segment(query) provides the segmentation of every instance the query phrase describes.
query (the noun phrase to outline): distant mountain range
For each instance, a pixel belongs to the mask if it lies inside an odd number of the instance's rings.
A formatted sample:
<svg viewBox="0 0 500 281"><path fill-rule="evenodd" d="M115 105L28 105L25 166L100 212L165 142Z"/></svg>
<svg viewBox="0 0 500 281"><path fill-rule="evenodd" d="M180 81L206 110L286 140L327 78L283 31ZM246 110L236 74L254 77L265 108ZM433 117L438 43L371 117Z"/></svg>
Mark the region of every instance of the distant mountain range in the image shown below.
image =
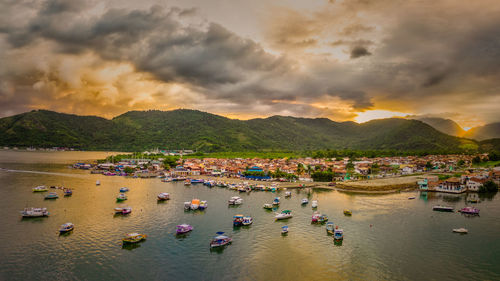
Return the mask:
<svg viewBox="0 0 500 281"><path fill-rule="evenodd" d="M450 135L478 140L478 141L495 138L500 138L500 122L492 123L482 126L472 128L467 131L463 130L455 121L448 119L433 117L410 116L409 119L419 120L430 125L436 129L442 132Z"/></svg>
<svg viewBox="0 0 500 281"><path fill-rule="evenodd" d="M217 151L281 150L355 149L362 150L426 151L431 152L456 152L484 147L483 143L446 134L421 121L396 118L374 120L360 124L352 122L337 122L324 118L302 118L279 116L246 120L232 119L200 111L180 109L169 111L131 111L109 120L101 117L73 115L44 110L37 110L0 119L0 146L24 146L47 147L60 146L91 150L107 150L136 151L150 149L155 147L173 149L192 149L206 152ZM488 149L498 149L498 142L487 142Z"/></svg>
<svg viewBox="0 0 500 281"><path fill-rule="evenodd" d="M464 137L478 140L482 140L496 138L500 138L500 122L495 122L497 123L491 123L483 126L477 127L472 128L465 133Z"/></svg>

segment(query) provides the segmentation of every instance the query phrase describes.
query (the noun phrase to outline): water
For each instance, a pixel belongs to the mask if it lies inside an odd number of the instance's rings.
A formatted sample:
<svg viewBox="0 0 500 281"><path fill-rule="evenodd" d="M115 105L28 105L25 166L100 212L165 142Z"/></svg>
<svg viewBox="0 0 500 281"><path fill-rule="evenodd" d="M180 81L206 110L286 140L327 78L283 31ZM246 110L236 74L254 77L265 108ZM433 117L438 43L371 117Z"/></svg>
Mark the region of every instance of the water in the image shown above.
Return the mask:
<svg viewBox="0 0 500 281"><path fill-rule="evenodd" d="M319 211L328 215L330 220L344 229L345 237L342 245L335 245L323 226L310 224L311 206L301 207L300 200L308 196L304 191L293 190L291 199L284 199L284 193L256 192L245 194L217 187L211 189L202 185L185 186L181 183L163 183L158 179L133 179L121 177L107 177L67 168L67 162L103 157L109 154L74 152L45 153L23 152L0 152L0 167L17 170L8 172L0 171L0 211L2 215L0 233L0 280L167 280L398 280L495 280L500 278L500 268L496 262L500 257L500 219L500 197L484 198L478 205L482 216L471 218L455 213L440 213L431 211L433 205L442 204L462 208L465 204L465 195L420 194L416 192L381 195L364 195L343 193L332 191L314 191L308 198L319 201ZM31 193L31 188L40 184L51 185L64 185L75 190L72 197L46 201L43 194ZM282 196L280 210L291 209L295 217L286 221L274 221L274 213L263 209L262 204L271 202L275 196ZM114 217L112 209L119 205L115 199L121 186L129 186L128 199L124 204L133 207L132 215ZM234 243L220 251L209 251L209 241L216 231L224 231L233 237ZM49 208L51 214L48 218L20 219L19 211L28 206L43 206ZM132 248L122 248L121 237L128 232L147 233L148 240ZM183 211L183 202L195 198L208 201L208 209L204 211L188 212ZM253 226L232 228L232 217L236 214L251 215L254 219ZM175 237L175 226L182 223L194 225L194 231L184 237ZM60 236L57 229L65 222L74 222L75 230L68 235ZM240 207L228 207L227 200L232 196L241 196L245 201ZM161 192L170 192L171 200L157 204L156 195ZM469 235L453 234L451 229L461 227L469 229ZM287 224L291 232L285 237L280 235L281 226ZM345 217L341 211L347 208L353 211L353 217ZM417 196L417 200L408 200L408 196ZM101 186L94 185L99 178Z"/></svg>

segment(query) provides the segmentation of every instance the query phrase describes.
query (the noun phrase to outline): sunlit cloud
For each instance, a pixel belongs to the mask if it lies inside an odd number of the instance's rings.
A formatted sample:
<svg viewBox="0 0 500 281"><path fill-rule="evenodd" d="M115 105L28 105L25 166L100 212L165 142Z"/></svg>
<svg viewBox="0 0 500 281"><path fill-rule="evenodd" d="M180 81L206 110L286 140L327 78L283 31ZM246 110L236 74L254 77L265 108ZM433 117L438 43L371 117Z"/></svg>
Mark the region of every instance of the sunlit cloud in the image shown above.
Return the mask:
<svg viewBox="0 0 500 281"><path fill-rule="evenodd" d="M376 119L388 118L399 117L405 117L412 114L407 113L390 111L386 110L368 110L368 111L357 113L357 117L353 118L356 122L361 123Z"/></svg>

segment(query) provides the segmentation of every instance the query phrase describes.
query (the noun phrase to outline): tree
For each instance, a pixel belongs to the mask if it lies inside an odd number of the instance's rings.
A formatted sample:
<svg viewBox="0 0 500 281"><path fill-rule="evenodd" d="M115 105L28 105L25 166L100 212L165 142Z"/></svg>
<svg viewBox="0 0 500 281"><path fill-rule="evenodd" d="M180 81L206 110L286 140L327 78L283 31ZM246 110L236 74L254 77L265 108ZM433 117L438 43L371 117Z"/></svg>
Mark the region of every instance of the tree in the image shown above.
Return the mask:
<svg viewBox="0 0 500 281"><path fill-rule="evenodd" d="M350 159L349 161L346 165L346 169L348 170L352 170L354 169L354 165Z"/></svg>
<svg viewBox="0 0 500 281"><path fill-rule="evenodd" d="M483 193L492 192L498 192L498 185L494 182L491 180L490 180L486 182L479 188L479 192Z"/></svg>
<svg viewBox="0 0 500 281"><path fill-rule="evenodd" d="M463 160L459 160L457 164L460 168L461 167L465 164L465 161Z"/></svg>
<svg viewBox="0 0 500 281"><path fill-rule="evenodd" d="M431 162L429 161L428 161L425 166L427 170L429 170L433 168L433 166Z"/></svg>
<svg viewBox="0 0 500 281"><path fill-rule="evenodd" d="M124 170L125 173L130 174L134 173L135 169L131 167L125 167Z"/></svg>
<svg viewBox="0 0 500 281"><path fill-rule="evenodd" d="M481 159L480 156L477 156L473 158L472 161L473 164L477 164L481 163Z"/></svg>

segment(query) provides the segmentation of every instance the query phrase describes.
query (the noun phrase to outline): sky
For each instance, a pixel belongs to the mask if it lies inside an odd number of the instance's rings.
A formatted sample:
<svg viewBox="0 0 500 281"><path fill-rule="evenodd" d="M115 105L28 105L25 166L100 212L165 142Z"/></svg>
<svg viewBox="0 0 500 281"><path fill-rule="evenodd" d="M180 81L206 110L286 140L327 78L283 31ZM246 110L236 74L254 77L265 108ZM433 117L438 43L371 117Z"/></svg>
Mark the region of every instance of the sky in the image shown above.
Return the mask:
<svg viewBox="0 0 500 281"><path fill-rule="evenodd" d="M281 115L304 117L326 117L336 121L353 120L359 122L395 116L420 115L453 119L463 127L471 127L499 121L500 87L500 2L496 0L461 1L453 0L329 0L292 1L288 0L265 0L243 1L237 0L129 1L2 0L0 6L0 117L38 109L46 109L82 115L96 115L110 118L131 110L190 108L241 119Z"/></svg>

